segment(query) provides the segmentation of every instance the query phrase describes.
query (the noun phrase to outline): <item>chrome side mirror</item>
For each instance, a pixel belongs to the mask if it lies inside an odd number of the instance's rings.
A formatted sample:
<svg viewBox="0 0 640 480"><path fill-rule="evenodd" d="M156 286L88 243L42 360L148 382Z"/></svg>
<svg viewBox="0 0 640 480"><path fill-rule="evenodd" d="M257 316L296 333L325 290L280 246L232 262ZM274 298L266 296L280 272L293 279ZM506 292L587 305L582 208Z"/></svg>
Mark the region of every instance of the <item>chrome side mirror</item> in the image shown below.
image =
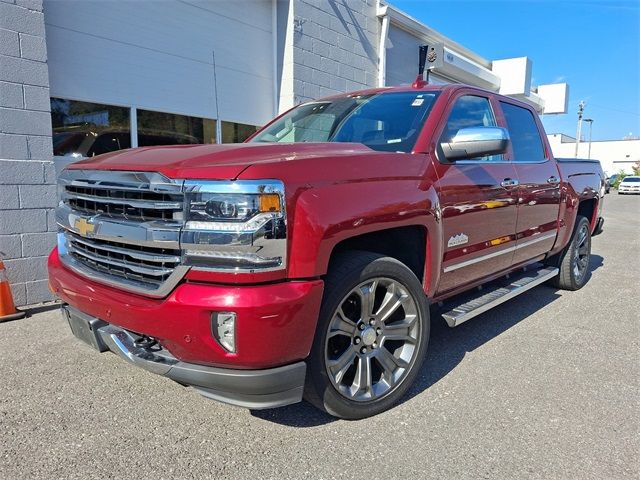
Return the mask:
<svg viewBox="0 0 640 480"><path fill-rule="evenodd" d="M507 150L509 145L510 139L508 131L504 128L498 127L472 127L460 129L450 142L444 142L440 144L443 153L447 161L452 161L477 158L489 155L504 154Z"/></svg>

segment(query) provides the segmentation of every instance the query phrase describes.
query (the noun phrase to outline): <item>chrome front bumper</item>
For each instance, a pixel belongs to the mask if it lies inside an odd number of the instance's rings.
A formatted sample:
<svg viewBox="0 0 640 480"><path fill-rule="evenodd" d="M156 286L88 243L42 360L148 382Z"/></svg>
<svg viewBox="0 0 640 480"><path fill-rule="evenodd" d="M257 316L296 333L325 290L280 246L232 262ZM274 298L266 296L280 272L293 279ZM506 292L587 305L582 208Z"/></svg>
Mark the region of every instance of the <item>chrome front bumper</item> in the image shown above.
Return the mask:
<svg viewBox="0 0 640 480"><path fill-rule="evenodd" d="M165 376L183 385L192 387L206 397L237 406L253 409L265 409L278 407L301 402L307 365L303 362L262 370L240 370L212 367L182 362L174 357L170 352L157 343L151 347L142 347L137 344L141 336L90 316L68 305L63 305L62 311L69 324L74 335L100 352L110 351L117 354L127 361L152 373Z"/></svg>

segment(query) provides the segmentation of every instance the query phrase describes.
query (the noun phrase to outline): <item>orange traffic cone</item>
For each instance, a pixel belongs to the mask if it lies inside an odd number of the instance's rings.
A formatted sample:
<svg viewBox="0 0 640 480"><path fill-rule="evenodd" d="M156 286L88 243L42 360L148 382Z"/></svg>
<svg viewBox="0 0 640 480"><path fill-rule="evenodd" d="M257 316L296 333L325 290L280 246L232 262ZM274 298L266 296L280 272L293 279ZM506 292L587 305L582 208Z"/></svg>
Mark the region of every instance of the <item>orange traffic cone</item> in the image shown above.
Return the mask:
<svg viewBox="0 0 640 480"><path fill-rule="evenodd" d="M17 319L25 316L25 312L21 312L16 310L4 264L0 259L0 322Z"/></svg>

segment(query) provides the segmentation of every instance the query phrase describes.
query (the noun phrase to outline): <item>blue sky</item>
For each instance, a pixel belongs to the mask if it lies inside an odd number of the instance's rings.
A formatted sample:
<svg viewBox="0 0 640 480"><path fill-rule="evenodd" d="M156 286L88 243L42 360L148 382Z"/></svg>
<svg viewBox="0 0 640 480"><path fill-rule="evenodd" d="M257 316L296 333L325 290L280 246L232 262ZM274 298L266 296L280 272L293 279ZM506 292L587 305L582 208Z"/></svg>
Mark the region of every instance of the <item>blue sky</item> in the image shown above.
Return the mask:
<svg viewBox="0 0 640 480"><path fill-rule="evenodd" d="M390 0L391 4L489 60L527 56L533 61L533 85L560 82L567 82L570 86L569 113L565 115L547 116L542 119L548 133L565 133L575 137L579 100L586 100L585 118L593 118L593 140L619 139L630 133L640 136L640 1L545 1L476 1Z"/></svg>

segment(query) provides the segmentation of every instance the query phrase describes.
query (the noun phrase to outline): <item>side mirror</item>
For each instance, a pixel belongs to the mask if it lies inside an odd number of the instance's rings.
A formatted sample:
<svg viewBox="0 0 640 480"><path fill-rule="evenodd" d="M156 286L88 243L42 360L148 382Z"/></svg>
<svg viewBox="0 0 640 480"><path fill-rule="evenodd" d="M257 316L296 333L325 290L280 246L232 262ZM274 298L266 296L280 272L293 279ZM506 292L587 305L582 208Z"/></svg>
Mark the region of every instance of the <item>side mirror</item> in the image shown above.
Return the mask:
<svg viewBox="0 0 640 480"><path fill-rule="evenodd" d="M489 155L502 154L506 152L510 141L509 134L506 129L499 127L472 127L460 129L450 142L444 142L440 144L443 153L447 161L452 161L477 158Z"/></svg>

